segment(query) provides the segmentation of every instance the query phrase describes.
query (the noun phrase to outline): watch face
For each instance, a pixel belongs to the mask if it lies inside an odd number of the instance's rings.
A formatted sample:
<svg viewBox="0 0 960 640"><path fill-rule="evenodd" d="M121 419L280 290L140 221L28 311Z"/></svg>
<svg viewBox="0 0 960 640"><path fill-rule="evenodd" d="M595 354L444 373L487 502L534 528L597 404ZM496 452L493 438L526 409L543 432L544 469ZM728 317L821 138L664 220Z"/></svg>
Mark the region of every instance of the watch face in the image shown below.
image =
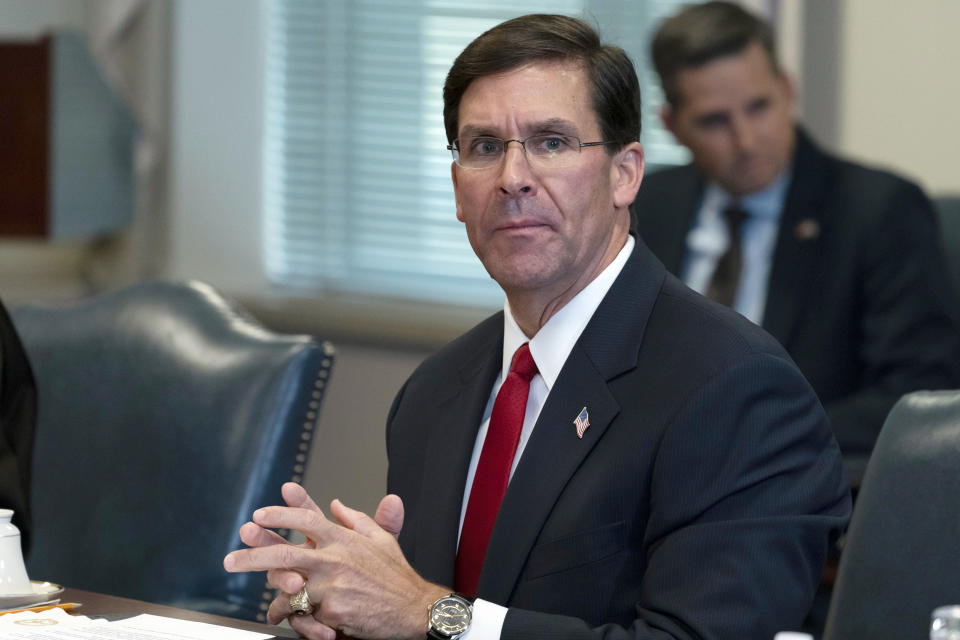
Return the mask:
<svg viewBox="0 0 960 640"><path fill-rule="evenodd" d="M463 633L469 628L471 620L471 609L469 604L460 598L452 597L446 597L436 602L431 611L431 625L433 629L447 636L455 636Z"/></svg>

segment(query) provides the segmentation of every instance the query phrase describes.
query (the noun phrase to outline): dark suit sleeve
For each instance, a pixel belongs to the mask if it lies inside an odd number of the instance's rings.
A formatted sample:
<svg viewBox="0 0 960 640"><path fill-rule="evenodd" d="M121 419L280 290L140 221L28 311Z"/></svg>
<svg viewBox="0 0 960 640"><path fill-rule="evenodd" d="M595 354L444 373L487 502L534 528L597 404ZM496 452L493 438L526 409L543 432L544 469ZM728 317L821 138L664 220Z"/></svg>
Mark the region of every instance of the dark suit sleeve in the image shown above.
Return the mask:
<svg viewBox="0 0 960 640"><path fill-rule="evenodd" d="M860 246L862 270L861 297L855 302L860 308L858 368L859 372L857 388L853 393L824 402L843 451L869 451L888 412L903 393L920 389L960 388L960 333L956 317L960 304L948 278L939 243L936 220L930 202L916 186L897 179L894 188L882 194L883 202L878 203L879 215L864 226L864 239Z"/></svg>
<svg viewBox="0 0 960 640"><path fill-rule="evenodd" d="M818 400L793 364L775 355L752 354L713 376L686 400L661 439L652 473L649 522L644 540L645 569L634 621L629 627L606 625L594 628L577 619L511 608L507 613L502 639L601 639L772 638L777 630L798 629L809 606L823 566L830 537L843 526L851 508L836 445ZM570 585L570 589L589 589L590 585Z"/></svg>
<svg viewBox="0 0 960 640"><path fill-rule="evenodd" d="M30 476L36 412L36 395L33 377L24 351L10 319L4 307L0 303L0 507L13 509L15 513L13 522L20 530L24 552L29 548L31 527L29 505Z"/></svg>

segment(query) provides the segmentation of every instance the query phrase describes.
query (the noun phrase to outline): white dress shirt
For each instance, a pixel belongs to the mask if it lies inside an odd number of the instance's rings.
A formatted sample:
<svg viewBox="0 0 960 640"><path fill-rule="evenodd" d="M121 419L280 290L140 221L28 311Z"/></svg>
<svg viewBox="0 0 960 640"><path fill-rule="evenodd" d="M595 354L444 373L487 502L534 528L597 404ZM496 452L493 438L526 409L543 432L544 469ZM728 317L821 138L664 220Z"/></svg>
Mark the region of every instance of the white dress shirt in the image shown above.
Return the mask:
<svg viewBox="0 0 960 640"><path fill-rule="evenodd" d="M709 184L705 191L696 219L686 238L686 255L681 273L684 283L700 293L705 293L713 276L717 263L729 245L729 228L722 212L734 202L748 214L741 227L743 259L741 273L733 308L738 312L758 325L762 324L774 251L782 212L792 172L788 169L763 190L737 199L729 195L714 183Z"/></svg>
<svg viewBox="0 0 960 640"><path fill-rule="evenodd" d="M508 301L504 304L504 339L501 374L493 385L476 440L469 467L459 523L462 528L475 474L488 428L494 402L503 380L509 372L514 352L525 342L529 342L530 351L538 370L531 382L521 435L511 470L511 478L534 428L538 416L570 352L602 300L623 268L633 249L635 242L632 236L628 236L626 243L612 262L591 282L548 320L532 338L525 335L514 319ZM478 598L474 604L473 619L470 630L463 636L463 640L497 640L500 636L507 608Z"/></svg>

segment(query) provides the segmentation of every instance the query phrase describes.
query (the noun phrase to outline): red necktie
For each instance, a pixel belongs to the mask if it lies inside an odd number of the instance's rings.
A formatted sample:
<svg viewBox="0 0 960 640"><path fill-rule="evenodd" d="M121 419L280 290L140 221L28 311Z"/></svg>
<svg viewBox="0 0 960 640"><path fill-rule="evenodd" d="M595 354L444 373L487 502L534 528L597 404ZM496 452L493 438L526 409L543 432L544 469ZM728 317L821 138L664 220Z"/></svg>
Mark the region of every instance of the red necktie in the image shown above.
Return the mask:
<svg viewBox="0 0 960 640"><path fill-rule="evenodd" d="M530 380L539 372L530 352L528 343L524 343L514 354L510 370L497 395L476 471L462 528L455 570L455 590L471 596L475 595L483 562L495 520L509 481L510 471L521 433L528 397Z"/></svg>

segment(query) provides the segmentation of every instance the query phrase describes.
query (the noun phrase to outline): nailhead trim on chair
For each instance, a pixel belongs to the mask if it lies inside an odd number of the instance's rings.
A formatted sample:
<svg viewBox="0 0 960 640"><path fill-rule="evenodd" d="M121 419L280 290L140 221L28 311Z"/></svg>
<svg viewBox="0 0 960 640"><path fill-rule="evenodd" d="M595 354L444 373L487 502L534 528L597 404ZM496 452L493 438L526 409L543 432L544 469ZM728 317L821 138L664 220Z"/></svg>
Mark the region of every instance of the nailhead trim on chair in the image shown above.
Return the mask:
<svg viewBox="0 0 960 640"><path fill-rule="evenodd" d="M293 462L291 482L302 483L303 475L313 433L318 425L318 411L326 388L334 353L334 349L331 343L324 341L322 345L326 357L322 359L320 369L317 374L301 433L301 441ZM266 622L266 613L275 595L275 591L265 582L262 598L257 616L257 621ZM283 529L277 532L288 541L291 534L290 530Z"/></svg>

